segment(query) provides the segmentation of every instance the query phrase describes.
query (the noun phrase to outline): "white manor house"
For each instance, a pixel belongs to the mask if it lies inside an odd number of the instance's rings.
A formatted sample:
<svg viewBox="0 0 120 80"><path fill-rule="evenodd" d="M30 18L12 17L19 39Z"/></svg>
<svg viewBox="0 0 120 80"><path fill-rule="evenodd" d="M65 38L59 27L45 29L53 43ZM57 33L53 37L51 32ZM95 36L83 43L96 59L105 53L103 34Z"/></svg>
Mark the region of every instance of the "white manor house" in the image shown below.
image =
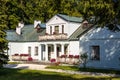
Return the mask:
<svg viewBox="0 0 120 80"><path fill-rule="evenodd" d="M88 60L89 60L87 64L88 67L105 68L107 68L120 69L120 32L113 32L109 30L106 28L97 28L89 22L87 20L83 20L83 18L73 17L66 15L61 14L57 14L54 16L48 21L45 23L40 22L42 21L34 21L34 24L32 25L24 25L24 23L19 23L15 30L8 30L7 33L7 37L6 37L9 42L8 46L9 48L8 52L10 60L27 60L42 61L65 62L74 62L72 63L79 61L78 59L80 59L80 54L87 52L88 56ZM67 60L63 60L63 58L67 58Z"/></svg>

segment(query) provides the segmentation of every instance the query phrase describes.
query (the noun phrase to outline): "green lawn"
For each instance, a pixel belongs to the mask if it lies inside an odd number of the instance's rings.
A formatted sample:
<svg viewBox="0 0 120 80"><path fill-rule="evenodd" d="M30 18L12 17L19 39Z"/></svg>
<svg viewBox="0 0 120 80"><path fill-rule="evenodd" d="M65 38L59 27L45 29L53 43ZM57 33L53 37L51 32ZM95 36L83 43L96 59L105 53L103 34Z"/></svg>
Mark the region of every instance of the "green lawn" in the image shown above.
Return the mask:
<svg viewBox="0 0 120 80"><path fill-rule="evenodd" d="M120 74L120 71L116 70L110 70L100 69L88 68L84 69L86 68L80 68L76 66L62 66L64 65L60 66L62 65L57 66L53 65L49 65L51 66L47 66L46 68L51 69L57 69L68 70L77 71L90 72L96 72L105 73L116 74Z"/></svg>
<svg viewBox="0 0 120 80"><path fill-rule="evenodd" d="M34 70L20 69L9 69L3 68L1 69L0 70L0 80L120 80L120 78L116 77L112 78L114 77L110 77L104 76L105 77L101 76L98 76L84 75L71 74L61 73L54 72L44 71Z"/></svg>

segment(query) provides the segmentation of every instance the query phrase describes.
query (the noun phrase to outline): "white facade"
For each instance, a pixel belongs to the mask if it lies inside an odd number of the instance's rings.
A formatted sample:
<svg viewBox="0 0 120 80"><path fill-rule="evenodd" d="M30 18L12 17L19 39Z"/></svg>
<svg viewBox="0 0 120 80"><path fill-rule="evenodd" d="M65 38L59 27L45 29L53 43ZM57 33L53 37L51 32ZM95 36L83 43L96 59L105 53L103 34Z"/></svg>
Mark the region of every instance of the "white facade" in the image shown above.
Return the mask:
<svg viewBox="0 0 120 80"><path fill-rule="evenodd" d="M79 55L79 43L78 39L77 41L69 41L68 39L76 30L81 24L81 22L71 21L66 20L56 15L52 17L46 24L46 34L42 35L38 35L39 41L34 41L30 42L29 40L27 41L20 41L16 42L18 41L9 42L9 49L8 53L10 56L10 57L15 54L30 54L30 55L33 59L37 59L39 61L50 61L52 59L56 59L56 60L62 55L68 55L66 56L73 55ZM37 23L42 23L39 21L35 21L33 27L33 29L35 29L35 25L37 25ZM38 55L35 55L36 52L35 47L38 47ZM24 33L26 34L25 31L24 29ZM27 30L29 29L28 27ZM57 25L57 29L56 27ZM58 33L55 33L56 32Z"/></svg>
<svg viewBox="0 0 120 80"><path fill-rule="evenodd" d="M47 35L44 35L39 37L42 42L40 46L41 54L39 59L40 61L43 60L48 61L52 59L56 59L57 61L57 57L58 58L62 55L68 55L66 56L73 55L79 55L79 41L69 41L68 39L71 34L73 34L73 32L81 25L80 21L79 23L77 22L73 22L67 21L62 18L60 18L60 17L56 15L52 17L46 24L46 31ZM59 32L55 33L56 31L55 32L55 27L57 27L57 31ZM40 38L45 38L43 39ZM44 50L42 49L45 48Z"/></svg>
<svg viewBox="0 0 120 80"><path fill-rule="evenodd" d="M30 54L33 59L38 59L38 55L34 55L36 54L35 47L39 47L39 43L37 42L9 42L8 46L9 48L8 53L10 57L10 61L11 59L12 61L11 56L15 54L20 54L18 55L23 54ZM31 47L31 54L29 53L28 48ZM38 51L39 53L39 50Z"/></svg>
<svg viewBox="0 0 120 80"><path fill-rule="evenodd" d="M91 29L91 30L80 37L80 53L82 53L87 52L87 53L89 57L87 65L89 67L110 69L120 69L120 53L119 55L120 51L120 32L113 32L109 30L106 28L99 28L95 29ZM92 59L92 55L93 57L92 53L95 53L92 51L99 52L99 56L98 54L99 58L97 59ZM93 46L96 47L96 46L100 48L99 49L98 51L93 50L92 46L93 48Z"/></svg>
<svg viewBox="0 0 120 80"><path fill-rule="evenodd" d="M69 54L75 55L79 55L79 41L70 41L69 44Z"/></svg>

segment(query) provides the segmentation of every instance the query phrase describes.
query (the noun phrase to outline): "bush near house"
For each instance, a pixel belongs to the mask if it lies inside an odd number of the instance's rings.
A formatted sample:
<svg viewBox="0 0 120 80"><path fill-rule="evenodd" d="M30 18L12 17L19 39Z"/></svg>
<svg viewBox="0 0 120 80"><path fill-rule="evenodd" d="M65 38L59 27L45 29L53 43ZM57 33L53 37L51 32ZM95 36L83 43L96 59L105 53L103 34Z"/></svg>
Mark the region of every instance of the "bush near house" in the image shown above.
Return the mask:
<svg viewBox="0 0 120 80"><path fill-rule="evenodd" d="M3 53L0 53L0 68L4 67L3 66L3 64L7 64L8 60L9 61L8 57L9 56Z"/></svg>
<svg viewBox="0 0 120 80"><path fill-rule="evenodd" d="M55 63L56 62L56 58L55 60L54 58L50 60L51 63Z"/></svg>
<svg viewBox="0 0 120 80"><path fill-rule="evenodd" d="M83 53L80 55L83 65L83 68L86 68L86 66L88 58L87 52Z"/></svg>
<svg viewBox="0 0 120 80"><path fill-rule="evenodd" d="M28 61L33 61L33 58L29 56L28 59Z"/></svg>

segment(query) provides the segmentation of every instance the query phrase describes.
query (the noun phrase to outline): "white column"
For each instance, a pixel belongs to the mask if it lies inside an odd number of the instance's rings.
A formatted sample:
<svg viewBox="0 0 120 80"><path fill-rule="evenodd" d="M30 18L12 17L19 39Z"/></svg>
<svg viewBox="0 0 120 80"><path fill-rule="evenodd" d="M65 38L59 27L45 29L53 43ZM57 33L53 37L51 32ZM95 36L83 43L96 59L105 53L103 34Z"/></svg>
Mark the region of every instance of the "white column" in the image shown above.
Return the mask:
<svg viewBox="0 0 120 80"><path fill-rule="evenodd" d="M64 44L61 44L61 55L65 54L64 53Z"/></svg>
<svg viewBox="0 0 120 80"><path fill-rule="evenodd" d="M48 61L48 44L46 44L45 47L45 61Z"/></svg>
<svg viewBox="0 0 120 80"><path fill-rule="evenodd" d="M54 57L56 60L57 56L57 44L54 44Z"/></svg>
<svg viewBox="0 0 120 80"><path fill-rule="evenodd" d="M41 43L39 47L38 59L40 62L41 60L41 53L42 55L41 51L42 45Z"/></svg>

